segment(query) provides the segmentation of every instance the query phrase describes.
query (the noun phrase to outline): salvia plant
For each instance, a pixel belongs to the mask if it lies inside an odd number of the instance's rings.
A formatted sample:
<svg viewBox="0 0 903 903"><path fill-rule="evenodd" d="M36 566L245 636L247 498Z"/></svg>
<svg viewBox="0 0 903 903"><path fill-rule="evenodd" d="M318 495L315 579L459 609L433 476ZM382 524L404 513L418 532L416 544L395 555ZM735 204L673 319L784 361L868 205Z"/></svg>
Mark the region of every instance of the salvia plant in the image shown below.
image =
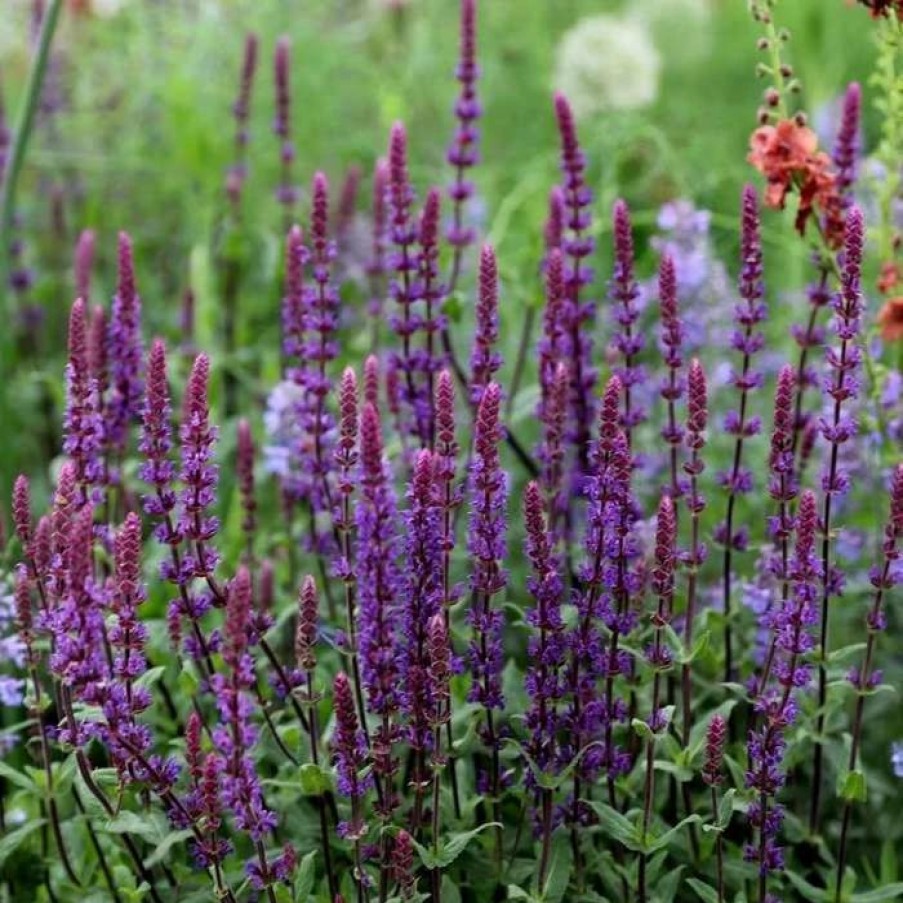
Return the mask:
<svg viewBox="0 0 903 903"><path fill-rule="evenodd" d="M706 213L681 200L663 207L653 241L658 271L642 273L629 203L599 204L576 117L564 92L549 98L561 171L536 232L535 289L544 304L523 330L521 361L505 360L506 262L476 225L482 122L477 0L461 0L457 82L445 172L435 185L419 183L404 122L392 124L362 203L358 167L337 183L315 170L302 187L295 143L306 126L291 91L292 48L287 36L271 47L278 176L271 213L283 235L283 280L270 317L281 326L280 377L263 406L235 375L240 302L249 256L246 202L259 136L249 130L265 42L248 34L238 66L231 163L214 254L228 368L194 347L192 294L186 295L182 344L171 347L142 328L141 257L124 231L115 250L119 280L108 306L92 286L96 236L85 229L75 247L60 455L46 501L25 473L10 488L0 596L1 702L20 711L0 744L0 900L306 903L523 900L874 903L903 897L878 811L894 804L888 753L877 757L866 738L892 688L881 675L892 652L903 515L899 372L878 359L864 268L879 259L885 295L898 285L900 234L882 218L876 251L860 197L860 114L870 95L856 83L845 89L833 147L823 150L798 105L799 88L772 0L752 1L766 86L748 156L757 178L736 189L736 260L715 260ZM769 262L787 249L762 244L764 224L787 206L812 263L786 339L768 325L779 299L769 285ZM867 2L883 34L877 98L899 109L900 4ZM865 506L869 528L853 549L845 523ZM881 153L892 161L900 124L887 128ZM236 491L231 510L222 489L224 472ZM511 418L529 396L531 417Z"/></svg>

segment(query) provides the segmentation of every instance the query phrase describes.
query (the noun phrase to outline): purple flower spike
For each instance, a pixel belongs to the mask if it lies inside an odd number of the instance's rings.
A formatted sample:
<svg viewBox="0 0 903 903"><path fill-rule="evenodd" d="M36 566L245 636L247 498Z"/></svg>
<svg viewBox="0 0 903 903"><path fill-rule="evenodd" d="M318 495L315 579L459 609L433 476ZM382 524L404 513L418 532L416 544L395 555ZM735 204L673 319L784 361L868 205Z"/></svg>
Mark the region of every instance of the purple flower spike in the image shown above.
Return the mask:
<svg viewBox="0 0 903 903"><path fill-rule="evenodd" d="M165 345L158 338L152 345L148 363L147 388L143 418L143 429L139 450L145 459L139 471L140 478L152 487L154 493L143 496L144 508L147 514L164 520L157 531L157 538L166 545L180 542L180 536L171 523L171 514L176 504L176 494L173 488L175 476L175 465L170 459L172 440L170 420L171 408L168 384Z"/></svg>
<svg viewBox="0 0 903 903"><path fill-rule="evenodd" d="M372 773L360 774L368 758L366 741L363 731L360 729L349 678L341 671L335 678L333 686L333 705L336 725L332 740L332 749L336 767L338 792L352 801L352 821L340 823L337 828L341 836L352 839L358 839L364 835L366 828L361 813L361 801L373 782Z"/></svg>
<svg viewBox="0 0 903 903"><path fill-rule="evenodd" d="M366 403L363 408L360 427L361 497L355 512L358 542L356 556L359 615L359 650L362 682L367 695L369 709L383 719L373 739L374 770L390 783L398 762L392 757L392 746L397 738L397 726L392 723L400 703L397 621L398 611L395 601L399 593L400 581L395 562L398 540L396 497L389 481L383 454L383 442L378 412L372 404ZM384 791L383 800L387 812L391 812L398 800Z"/></svg>
<svg viewBox="0 0 903 903"><path fill-rule="evenodd" d="M225 808L232 812L237 829L248 834L255 843L261 841L277 824L277 815L264 806L261 784L250 752L257 739L257 731L251 721L253 706L250 690L255 683L253 661L248 649L252 594L250 573L242 566L229 587L226 610L223 657L227 672L214 675L212 682L221 721L213 731L214 745L222 759L221 772L221 796Z"/></svg>
<svg viewBox="0 0 903 903"><path fill-rule="evenodd" d="M400 829L395 837L392 849L392 871L400 893L401 900L412 900L416 893L416 876L414 866L414 852L413 839L407 831Z"/></svg>
<svg viewBox="0 0 903 903"><path fill-rule="evenodd" d="M143 399L141 321L141 302L136 290L132 245L128 235L122 231L119 236L118 271L118 286L113 301L108 337L108 352L111 368L111 396L105 407L106 425L106 442L114 455L124 455L128 442L128 429L131 422L141 417Z"/></svg>
<svg viewBox="0 0 903 903"><path fill-rule="evenodd" d="M561 249L564 235L566 214L565 207L564 194L560 186L554 186L549 192L548 211L543 234L546 252L546 266L553 251Z"/></svg>
<svg viewBox="0 0 903 903"><path fill-rule="evenodd" d="M285 283L282 310L283 354L290 359L300 358L303 353L305 330L306 301L304 291L304 267L308 259L308 253L303 244L303 234L301 228L296 225L289 230L285 244Z"/></svg>
<svg viewBox="0 0 903 903"><path fill-rule="evenodd" d="M594 396L597 375L592 365L592 338L595 310L594 302L581 299L581 291L593 281L592 269L584 263L592 254L595 242L590 235L592 193L585 181L585 158L579 143L572 111L566 98L558 92L553 99L561 142L562 187L565 210L565 232L560 243L566 261L564 281L567 304L565 320L569 334L572 363L571 405L580 471L587 474L589 467L589 449L594 413L592 402Z"/></svg>
<svg viewBox="0 0 903 903"><path fill-rule="evenodd" d="M247 173L246 148L249 140L248 127L250 112L250 101L258 54L258 40L256 34L250 33L245 38L243 59L237 96L232 108L232 112L235 120L235 160L228 172L226 182L227 193L234 206L239 203Z"/></svg>
<svg viewBox="0 0 903 903"><path fill-rule="evenodd" d="M634 271L634 250L629 209L624 200L617 200L613 209L613 221L615 264L610 287L611 299L618 305L613 312L616 330L612 343L623 363L614 370L622 381L624 392L623 412L621 421L629 446L632 439L632 430L645 419L645 413L636 403L633 387L641 384L644 378L644 370L635 361L645 345L643 335L634 333L639 314L636 303L640 293ZM669 330L668 319L663 319L664 329ZM676 319L676 311L670 320Z"/></svg>
<svg viewBox="0 0 903 903"><path fill-rule="evenodd" d="M442 312L447 287L440 281L439 266L439 229L441 194L435 187L428 192L419 226L418 284L417 293L424 306L421 328L425 334L425 346L420 353L419 367L423 372L424 387L418 391L415 411L421 445L433 447L435 440L434 386L436 374L445 363L444 358L437 353L436 339L447 324Z"/></svg>
<svg viewBox="0 0 903 903"><path fill-rule="evenodd" d="M670 493L675 500L683 493L678 475L678 447L683 443L684 431L677 420L676 404L684 397L686 386L681 370L683 366L682 348L684 335L683 325L679 317L676 273L673 258L666 253L661 260L659 275L660 312L662 327L660 340L663 359L667 370L667 377L662 380L659 391L667 407L667 422L661 431L662 438L670 447Z"/></svg>
<svg viewBox="0 0 903 903"><path fill-rule="evenodd" d="M107 337L108 326L106 311L102 305L95 305L92 309L88 327L87 346L88 363L91 374L97 382L99 401L101 409L103 408L103 399L108 386L108 360Z"/></svg>
<svg viewBox="0 0 903 903"><path fill-rule="evenodd" d="M526 690L532 701L524 722L528 732L527 749L532 761L529 772L530 781L535 782L534 766L542 772L551 771L557 760L557 736L560 725L559 708L565 687L561 677L565 658L566 645L563 634L564 626L561 613L562 594L564 586L561 575L561 564L553 550L553 538L546 525L543 494L537 482L529 482L525 492L523 506L527 537L526 550L532 566L532 575L528 580L528 588L537 605L527 612L526 621L533 629L528 648L529 664L525 679Z"/></svg>
<svg viewBox="0 0 903 903"><path fill-rule="evenodd" d="M723 610L728 617L731 611L732 553L747 548L747 532L745 528L734 530L734 515L737 498L750 492L753 487L753 472L742 464L744 441L760 433L760 418L748 414L750 392L762 386L762 373L753 367L754 356L762 349L765 339L760 327L767 315L767 307L763 301L764 289L762 281L762 255L757 197L755 187L746 184L742 194L741 235L741 268L738 287L741 302L736 306L734 317L736 326L731 339L732 347L741 354L742 368L732 374L731 381L739 397L739 409L729 411L723 423L724 431L735 438L732 470L718 473L718 481L727 493L726 519L716 527L715 536L724 545L723 576ZM727 621L724 630L725 662L725 680L733 680L733 660L731 626Z"/></svg>
<svg viewBox="0 0 903 903"><path fill-rule="evenodd" d="M436 455L425 448L416 454L408 496L408 508L404 516L403 559L407 564L401 586L403 643L400 655L402 686L401 708L408 721L408 739L413 749L423 752L431 748L435 705L431 697L430 664L428 652L428 623L441 609L443 588L441 511L437 504L434 490L436 474Z"/></svg>
<svg viewBox="0 0 903 903"><path fill-rule="evenodd" d="M315 582L312 576L306 575L303 581L299 596L298 617L294 646L296 661L299 669L306 672L312 672L316 665L316 653L315 649L317 640L319 611L319 601Z"/></svg>
<svg viewBox="0 0 903 903"><path fill-rule="evenodd" d="M28 478L21 474L14 481L12 504L13 521L16 533L25 554L33 558L32 541L30 486Z"/></svg>
<svg viewBox="0 0 903 903"><path fill-rule="evenodd" d="M471 359L471 402L478 407L486 386L491 382L502 363L501 355L495 350L499 334L498 305L499 301L497 264L494 249L489 245L484 245L481 252L479 275L479 289L476 310L476 328Z"/></svg>
<svg viewBox="0 0 903 903"><path fill-rule="evenodd" d="M861 110L861 89L858 83L853 82L848 86L844 96L841 120L832 154L832 158L837 171L836 186L839 193L845 196L845 206L849 206L850 200L848 195L857 178L857 170L859 150L859 134Z"/></svg>
<svg viewBox="0 0 903 903"><path fill-rule="evenodd" d="M471 584L475 601L468 617L475 633L469 652L473 681L468 697L469 701L479 703L489 710L503 708L503 699L501 686L503 613L491 607L492 597L503 590L507 583L507 576L501 565L506 553L506 535L505 512L507 500L507 477L500 466L499 445L503 435L499 420L501 393L498 385L491 383L485 388L478 412L475 430L474 453L469 479L470 515L467 547L473 561Z"/></svg>
<svg viewBox="0 0 903 903"><path fill-rule="evenodd" d="M292 211L298 199L298 190L292 183L292 165L295 158L295 149L291 136L291 59L291 45L288 36L283 36L277 41L274 59L274 76L276 113L273 123L273 130L277 137L281 139L280 150L281 175L275 198L284 208L286 225L291 222Z"/></svg>
<svg viewBox="0 0 903 903"><path fill-rule="evenodd" d="M87 352L85 302L78 298L71 309L69 324L69 361L66 368L67 395L64 422L64 434L63 451L73 461L77 481L81 485L83 498L87 499L92 493L92 488L100 485L105 477L102 458L103 424L98 409L99 400L96 381L91 377Z"/></svg>
<svg viewBox="0 0 903 903"><path fill-rule="evenodd" d="M702 776L705 783L711 786L716 786L723 782L722 768L727 734L727 725L725 719L719 715L714 715L710 721L706 734L705 760L702 772Z"/></svg>
<svg viewBox="0 0 903 903"><path fill-rule="evenodd" d="M332 383L327 369L339 352L335 335L338 325L339 294L332 280L332 267L336 252L335 245L329 238L328 183L324 174L318 171L313 179L310 236L311 249L310 260L313 282L304 292L304 321L306 332L298 366L292 373L293 380L303 391L300 414L302 432L301 447L298 451L300 487L301 494L310 504L314 512L328 511L331 503L332 438L335 423L326 406L326 399L332 390Z"/></svg>
<svg viewBox="0 0 903 903"><path fill-rule="evenodd" d="M796 378L795 370L789 365L784 365L779 372L775 392L773 426L769 458L770 473L769 494L779 505L778 515L771 519L769 531L774 541L781 547L783 561L787 558L786 544L793 528L793 519L790 512L790 505L797 495L797 483L794 466L793 431ZM779 569L778 578L784 580L783 567L776 559L775 564Z"/></svg>
<svg viewBox="0 0 903 903"><path fill-rule="evenodd" d="M462 249L473 243L475 236L474 230L464 225L464 204L473 196L474 186L467 178L468 171L475 166L479 158L479 133L477 122L482 114L475 86L480 74L476 59L476 0L461 0L460 13L460 55L455 75L460 84L460 93L453 108L458 124L446 158L455 171L455 179L447 191L453 203L453 222L447 232L448 242L455 248L458 260ZM451 281L455 282L456 271Z"/></svg>
<svg viewBox="0 0 903 903"><path fill-rule="evenodd" d="M368 305L368 313L374 320L374 328L377 330L383 314L383 298L385 291L384 281L387 270L386 248L387 242L387 193L389 177L389 167L386 158L380 157L377 161L374 169L372 195L372 234L371 257L366 269L369 280L370 299Z"/></svg>
<svg viewBox="0 0 903 903"><path fill-rule="evenodd" d="M95 232L90 229L85 229L80 233L76 244L74 256L74 276L76 297L83 299L86 305L90 302L90 290L95 248Z"/></svg>

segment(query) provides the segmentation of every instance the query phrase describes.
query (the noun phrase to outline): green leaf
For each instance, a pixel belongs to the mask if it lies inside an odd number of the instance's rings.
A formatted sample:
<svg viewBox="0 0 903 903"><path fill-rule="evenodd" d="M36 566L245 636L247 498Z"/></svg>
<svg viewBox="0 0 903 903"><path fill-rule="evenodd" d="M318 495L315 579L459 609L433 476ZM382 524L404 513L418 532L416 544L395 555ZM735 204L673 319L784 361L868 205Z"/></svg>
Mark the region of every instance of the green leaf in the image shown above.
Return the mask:
<svg viewBox="0 0 903 903"><path fill-rule="evenodd" d="M903 883L898 882L860 894L855 894L852 898L852 903L884 903L888 901L903 899Z"/></svg>
<svg viewBox="0 0 903 903"><path fill-rule="evenodd" d="M135 681L135 686L144 689L150 689L160 680L166 669L166 666L156 666L149 669L138 677Z"/></svg>
<svg viewBox="0 0 903 903"><path fill-rule="evenodd" d="M159 823L135 812L125 810L120 812L113 819L108 819L98 826L105 832L115 834L133 834L144 838L152 842L160 839Z"/></svg>
<svg viewBox="0 0 903 903"><path fill-rule="evenodd" d="M647 741L653 740L655 736L654 733L645 720L638 718L633 718L631 721L631 727L641 738Z"/></svg>
<svg viewBox="0 0 903 903"><path fill-rule="evenodd" d="M838 778L838 787L837 791L839 796L846 801L851 802L865 802L867 798L867 784L865 774L860 770L856 769L845 773L841 773Z"/></svg>
<svg viewBox="0 0 903 903"><path fill-rule="evenodd" d="M704 903L718 903L718 896L716 890L702 881L692 878L688 878L687 883L696 893Z"/></svg>
<svg viewBox="0 0 903 903"><path fill-rule="evenodd" d="M507 899L512 900L521 900L530 901L530 903L534 903L535 898L524 889L517 885L508 885L507 890Z"/></svg>
<svg viewBox="0 0 903 903"><path fill-rule="evenodd" d="M689 825L697 823L703 819L697 814L693 814L681 820L678 824L671 828L659 837L653 840L646 838L644 844L645 851L648 853L654 852L667 846L676 836L679 832Z"/></svg>
<svg viewBox="0 0 903 903"><path fill-rule="evenodd" d="M811 903L828 903L829 897L834 897L828 891L814 886L794 872L787 870L784 873L789 879L803 897Z"/></svg>
<svg viewBox="0 0 903 903"><path fill-rule="evenodd" d="M299 865L295 881L296 892L295 897L296 903L307 903L307 900L313 889L315 877L315 862L318 851L314 850L304 856Z"/></svg>
<svg viewBox="0 0 903 903"><path fill-rule="evenodd" d="M331 784L329 774L323 770L320 766L313 763L306 763L301 765L299 772L299 777L302 791L305 795L312 796L320 796L330 788Z"/></svg>
<svg viewBox="0 0 903 903"><path fill-rule="evenodd" d="M601 828L614 839L620 842L629 849L636 851L643 850L639 842L637 830L633 823L624 815L606 804L599 802L590 801L590 805L599 817Z"/></svg>
<svg viewBox="0 0 903 903"><path fill-rule="evenodd" d="M414 841L415 847L425 868L430 869L445 868L452 864L461 854L470 842L483 831L492 828L500 828L501 824L497 822L489 822L469 831L453 834L448 842L440 844L437 853Z"/></svg>
<svg viewBox="0 0 903 903"><path fill-rule="evenodd" d="M554 836L549 866L544 887L541 889L540 900L544 903L559 903L564 897L569 886L572 869L573 854L570 839L564 832L559 832Z"/></svg>
<svg viewBox="0 0 903 903"><path fill-rule="evenodd" d="M21 846L33 832L42 827L46 824L46 819L31 819L19 828L5 835L0 841L0 872L7 858Z"/></svg>
<svg viewBox="0 0 903 903"><path fill-rule="evenodd" d="M736 789L732 788L725 792L718 805L718 826L723 829L727 827L731 819L733 811L733 802L736 795Z"/></svg>
<svg viewBox="0 0 903 903"><path fill-rule="evenodd" d="M33 780L23 773L14 768L0 759L0 776L21 789L34 792L37 788Z"/></svg>
<svg viewBox="0 0 903 903"><path fill-rule="evenodd" d="M144 861L144 867L148 869L153 867L158 863L163 861L171 848L176 845L182 843L186 840L191 837L193 832L189 829L170 832L157 846L153 853Z"/></svg>

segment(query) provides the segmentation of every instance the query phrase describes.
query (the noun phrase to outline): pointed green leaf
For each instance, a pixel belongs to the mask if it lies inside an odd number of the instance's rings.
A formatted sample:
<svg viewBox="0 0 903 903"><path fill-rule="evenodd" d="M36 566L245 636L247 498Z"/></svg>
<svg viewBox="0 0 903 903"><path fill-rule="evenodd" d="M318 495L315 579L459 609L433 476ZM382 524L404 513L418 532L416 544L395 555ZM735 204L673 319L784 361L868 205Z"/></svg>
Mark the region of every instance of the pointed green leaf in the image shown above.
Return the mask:
<svg viewBox="0 0 903 903"><path fill-rule="evenodd" d="M642 848L638 838L638 833L634 824L624 815L606 804L600 802L590 801L589 805L598 815L602 829L614 839L620 842L629 849L640 852Z"/></svg>
<svg viewBox="0 0 903 903"><path fill-rule="evenodd" d="M859 894L855 894L852 898L852 903L886 903L886 901L890 901L903 899L903 883L899 882Z"/></svg>
<svg viewBox="0 0 903 903"><path fill-rule="evenodd" d="M687 883L695 892L704 903L718 903L718 898L717 891L712 887L697 879L689 878Z"/></svg>
<svg viewBox="0 0 903 903"><path fill-rule="evenodd" d="M657 838L651 840L647 838L644 845L646 853L654 852L667 846L677 835L682 830L689 825L697 823L703 819L697 814L693 814L683 819L676 825Z"/></svg>
<svg viewBox="0 0 903 903"><path fill-rule="evenodd" d="M37 819L31 819L15 830L4 835L0 841L0 872L2 872L2 867L8 857L18 849L28 838L32 833L46 824L46 819L39 818Z"/></svg>
<svg viewBox="0 0 903 903"><path fill-rule="evenodd" d="M172 847L182 843L186 840L191 837L193 832L188 829L171 832L159 843L153 853L144 860L144 867L148 869L152 868L157 864L165 859L169 851Z"/></svg>

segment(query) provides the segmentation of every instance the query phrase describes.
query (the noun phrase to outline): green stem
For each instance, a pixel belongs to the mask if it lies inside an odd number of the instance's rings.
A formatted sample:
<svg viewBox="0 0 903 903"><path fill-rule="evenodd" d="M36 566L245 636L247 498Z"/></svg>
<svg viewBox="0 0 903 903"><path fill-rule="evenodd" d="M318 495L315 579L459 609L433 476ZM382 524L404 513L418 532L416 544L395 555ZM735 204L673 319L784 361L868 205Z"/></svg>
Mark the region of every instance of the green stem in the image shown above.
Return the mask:
<svg viewBox="0 0 903 903"><path fill-rule="evenodd" d="M12 148L0 186L0 265L0 274L6 274L9 264L9 245L8 236L12 220L15 190L44 83L52 40L63 4L62 0L52 0L42 20L36 52L29 74L23 104L14 132ZM8 295L7 315L11 307Z"/></svg>

